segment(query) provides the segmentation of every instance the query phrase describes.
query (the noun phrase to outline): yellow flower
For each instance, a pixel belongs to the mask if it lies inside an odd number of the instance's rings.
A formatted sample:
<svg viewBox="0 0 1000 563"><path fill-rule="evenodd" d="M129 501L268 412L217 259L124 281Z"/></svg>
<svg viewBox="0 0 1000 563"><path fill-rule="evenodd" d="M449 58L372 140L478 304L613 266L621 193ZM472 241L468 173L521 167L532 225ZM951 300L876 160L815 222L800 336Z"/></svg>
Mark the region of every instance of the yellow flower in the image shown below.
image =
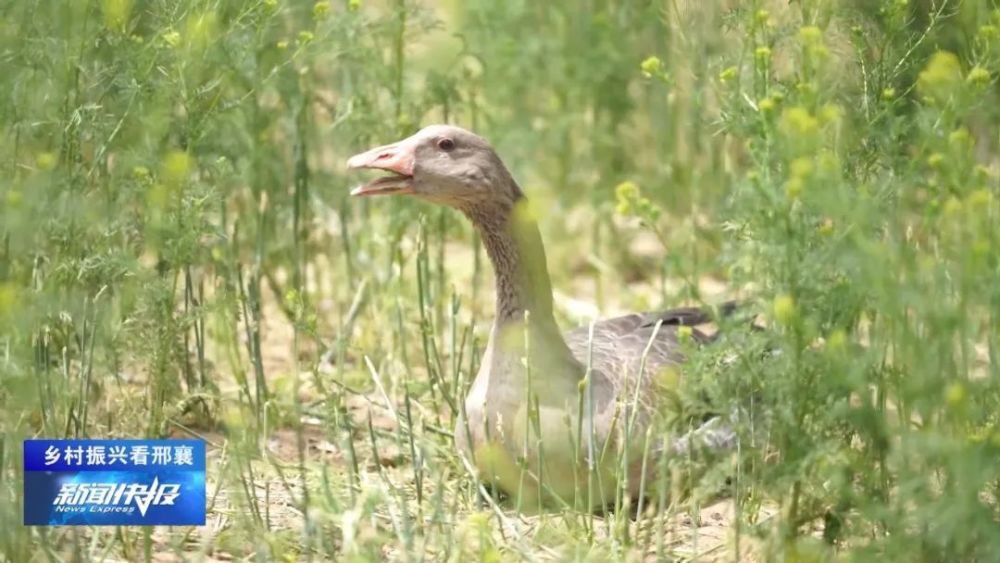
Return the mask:
<svg viewBox="0 0 1000 563"><path fill-rule="evenodd" d="M307 31L300 31L298 34L298 40L300 44L306 44L310 42L314 39L314 33Z"/></svg>
<svg viewBox="0 0 1000 563"><path fill-rule="evenodd" d="M792 161L789 166L792 176L802 178L810 176L814 170L812 159L801 157Z"/></svg>
<svg viewBox="0 0 1000 563"><path fill-rule="evenodd" d="M838 156L832 151L828 150L824 150L819 154L818 161L818 167L821 172L825 174L832 174L840 169L840 162Z"/></svg>
<svg viewBox="0 0 1000 563"><path fill-rule="evenodd" d="M57 165L57 158L55 154L51 152L40 152L36 157L36 164L39 169L46 171L52 170Z"/></svg>
<svg viewBox="0 0 1000 563"><path fill-rule="evenodd" d="M802 192L804 186L804 182L802 178L797 176L792 176L785 184L785 193L787 198L794 200L798 199Z"/></svg>
<svg viewBox="0 0 1000 563"><path fill-rule="evenodd" d="M796 84L796 89L802 94L806 96L811 96L816 94L818 90L817 84L813 81L804 81Z"/></svg>
<svg viewBox="0 0 1000 563"><path fill-rule="evenodd" d="M990 83L991 79L990 72L986 69L977 65L968 73L966 80L971 84L978 86L984 86Z"/></svg>
<svg viewBox="0 0 1000 563"><path fill-rule="evenodd" d="M15 304L19 303L18 291L16 286L11 283L0 283L0 316L6 315L8 313L13 311Z"/></svg>
<svg viewBox="0 0 1000 563"><path fill-rule="evenodd" d="M889 87L883 89L881 96L883 100L888 101L892 101L896 96L896 92L895 88Z"/></svg>
<svg viewBox="0 0 1000 563"><path fill-rule="evenodd" d="M677 336L679 341L684 342L689 341L693 333L693 329L689 326L681 326L677 328Z"/></svg>
<svg viewBox="0 0 1000 563"><path fill-rule="evenodd" d="M217 35L217 15L213 12L203 12L190 15L188 19L185 31L185 41L188 47L195 51L203 51L214 41Z"/></svg>
<svg viewBox="0 0 1000 563"><path fill-rule="evenodd" d="M817 26L805 26L800 29L799 34L799 40L807 55L814 59L820 59L825 58L828 54L828 50L824 44L822 31Z"/></svg>
<svg viewBox="0 0 1000 563"><path fill-rule="evenodd" d="M754 16L754 20L756 24L761 25L768 25L770 15L768 11L764 9L760 9L755 12Z"/></svg>
<svg viewBox="0 0 1000 563"><path fill-rule="evenodd" d="M949 133L949 144L958 148L968 147L972 145L972 141L968 129L964 127L960 127Z"/></svg>
<svg viewBox="0 0 1000 563"><path fill-rule="evenodd" d="M175 31L169 31L163 35L163 39L166 44L171 47L175 47L179 44L181 37L179 32Z"/></svg>
<svg viewBox="0 0 1000 563"><path fill-rule="evenodd" d="M833 104L824 104L819 111L819 118L821 122L825 124L839 122L843 114L843 110L839 105Z"/></svg>
<svg viewBox="0 0 1000 563"><path fill-rule="evenodd" d="M987 24L980 27L978 31L978 35L982 40L986 42L990 42L999 38L1000 38L1000 28L994 25Z"/></svg>
<svg viewBox="0 0 1000 563"><path fill-rule="evenodd" d="M644 76L649 77L656 75L660 75L662 72L662 62L657 56L650 56L641 62L640 68Z"/></svg>
<svg viewBox="0 0 1000 563"><path fill-rule="evenodd" d="M968 195L966 200L967 204L970 209L979 210L988 207L992 201L992 194L985 188L981 188L976 190L975 190Z"/></svg>
<svg viewBox="0 0 1000 563"><path fill-rule="evenodd" d="M617 202L616 208L616 212L621 215L630 215L633 210L633 206L639 198L639 189L637 185L630 181L624 181L614 188Z"/></svg>
<svg viewBox="0 0 1000 563"><path fill-rule="evenodd" d="M800 106L796 106L785 110L782 115L782 121L781 125L786 134L792 137L810 137L816 134L819 128L819 121L804 108Z"/></svg>
<svg viewBox="0 0 1000 563"><path fill-rule="evenodd" d="M937 168L941 166L944 161L944 157L941 153L935 152L930 155L927 159L927 164L932 168Z"/></svg>
<svg viewBox="0 0 1000 563"><path fill-rule="evenodd" d="M961 65L957 56L950 52L944 51L938 51L933 54L924 70L920 72L917 85L921 93L933 99L941 100L948 97L955 85L960 83L962 79Z"/></svg>
<svg viewBox="0 0 1000 563"><path fill-rule="evenodd" d="M293 311L301 304L300 300L300 296L298 292L293 288L286 291L284 297L284 301L286 308Z"/></svg>
<svg viewBox="0 0 1000 563"><path fill-rule="evenodd" d="M820 224L817 229L818 233L823 236L829 236L833 234L834 230L834 224L833 220L829 218L825 218Z"/></svg>
<svg viewBox="0 0 1000 563"><path fill-rule="evenodd" d="M758 102L758 108L761 113L769 113L773 111L775 107L775 103L772 98L768 97L763 99Z"/></svg>
<svg viewBox="0 0 1000 563"><path fill-rule="evenodd" d="M6 194L6 202L9 208L13 209L19 207L23 200L23 194L18 190L14 189L10 189Z"/></svg>
<svg viewBox="0 0 1000 563"><path fill-rule="evenodd" d="M812 45L817 44L822 41L822 32L817 26L804 26L799 31L799 40L806 45Z"/></svg>
<svg viewBox="0 0 1000 563"><path fill-rule="evenodd" d="M827 341L827 348L832 352L837 352L842 351L846 348L847 338L845 332L841 329L836 329L831 334Z"/></svg>
<svg viewBox="0 0 1000 563"><path fill-rule="evenodd" d="M765 46L760 46L755 51L755 59L762 64L766 64L769 62L772 53L770 48Z"/></svg>
<svg viewBox="0 0 1000 563"><path fill-rule="evenodd" d="M287 49L289 44L287 40L281 40L276 43L276 47L280 50L285 50Z"/></svg>
<svg viewBox="0 0 1000 563"><path fill-rule="evenodd" d="M150 172L148 168L144 166L139 165L134 167L131 172L133 179L142 181L150 178Z"/></svg>
<svg viewBox="0 0 1000 563"><path fill-rule="evenodd" d="M315 3L313 7L313 15L314 19L319 20L325 19L328 14L330 10L330 5L328 0L322 0Z"/></svg>
<svg viewBox="0 0 1000 563"><path fill-rule="evenodd" d="M638 185L631 181L625 181L616 186L616 196L620 199L634 200L638 197L639 193Z"/></svg>
<svg viewBox="0 0 1000 563"><path fill-rule="evenodd" d="M673 390L678 388L681 382L681 373L674 367L669 367L669 366L660 369L654 376L657 387L661 389Z"/></svg>
<svg viewBox="0 0 1000 563"><path fill-rule="evenodd" d="M179 150L175 150L168 153L161 163L163 181L172 187L179 185L187 179L193 167L193 159L188 153Z"/></svg>
<svg viewBox="0 0 1000 563"><path fill-rule="evenodd" d="M956 197L952 196L944 203L943 212L946 217L953 217L959 214L962 209L962 204Z"/></svg>
<svg viewBox="0 0 1000 563"><path fill-rule="evenodd" d="M953 382L946 388L945 395L946 402L948 406L953 408L961 406L964 402L967 396L966 390L963 384L959 382Z"/></svg>
<svg viewBox="0 0 1000 563"><path fill-rule="evenodd" d="M129 20L132 8L132 0L102 0L101 7L104 19L105 26L109 29L120 32L124 31Z"/></svg>
<svg viewBox="0 0 1000 563"><path fill-rule="evenodd" d="M775 319L779 323L787 326L793 321L796 315L796 307L794 299L789 295L783 294L775 297L772 308Z"/></svg>
<svg viewBox="0 0 1000 563"><path fill-rule="evenodd" d="M730 66L720 72L719 76L719 80L723 82L729 81L736 77L738 73L738 68L735 66Z"/></svg>
<svg viewBox="0 0 1000 563"><path fill-rule="evenodd" d="M169 200L169 190L162 184L157 183L150 187L146 194L147 204L149 207L155 211L162 210L167 204Z"/></svg>

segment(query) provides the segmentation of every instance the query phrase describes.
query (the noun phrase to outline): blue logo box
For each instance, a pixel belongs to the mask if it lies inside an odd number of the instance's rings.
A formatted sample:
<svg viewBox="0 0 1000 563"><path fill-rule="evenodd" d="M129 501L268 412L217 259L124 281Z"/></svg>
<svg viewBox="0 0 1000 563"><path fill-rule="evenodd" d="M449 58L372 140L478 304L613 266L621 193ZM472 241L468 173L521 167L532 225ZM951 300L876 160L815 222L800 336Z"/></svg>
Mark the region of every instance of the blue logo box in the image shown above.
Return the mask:
<svg viewBox="0 0 1000 563"><path fill-rule="evenodd" d="M50 440L24 440L23 448L24 468L24 525L204 525L206 516L205 459L205 442L201 440Z"/></svg>

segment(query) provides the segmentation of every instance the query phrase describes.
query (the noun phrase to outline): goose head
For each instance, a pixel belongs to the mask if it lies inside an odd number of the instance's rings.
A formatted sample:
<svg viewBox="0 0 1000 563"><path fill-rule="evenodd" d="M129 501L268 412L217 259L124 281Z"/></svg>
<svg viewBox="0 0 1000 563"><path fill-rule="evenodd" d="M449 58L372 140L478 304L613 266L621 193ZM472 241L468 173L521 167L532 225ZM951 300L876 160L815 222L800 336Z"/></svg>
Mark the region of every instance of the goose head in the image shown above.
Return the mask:
<svg viewBox="0 0 1000 563"><path fill-rule="evenodd" d="M390 173L361 185L351 191L352 196L368 196L406 194L437 204L446 205L463 211L497 203L509 208L520 198L521 192L497 154L487 141L475 134L459 127L447 125L431 125L406 138L395 143L374 148L351 157L347 162L348 168L381 170Z"/></svg>

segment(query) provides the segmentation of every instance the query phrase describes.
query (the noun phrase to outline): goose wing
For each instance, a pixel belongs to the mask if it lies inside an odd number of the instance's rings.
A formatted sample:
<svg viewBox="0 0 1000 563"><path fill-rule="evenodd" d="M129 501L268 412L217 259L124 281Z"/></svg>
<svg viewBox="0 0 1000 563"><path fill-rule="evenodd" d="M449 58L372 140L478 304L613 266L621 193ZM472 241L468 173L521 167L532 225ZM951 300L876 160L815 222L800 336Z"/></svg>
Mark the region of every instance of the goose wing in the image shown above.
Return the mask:
<svg viewBox="0 0 1000 563"><path fill-rule="evenodd" d="M630 314L599 321L594 324L592 342L589 326L578 327L565 334L566 342L573 354L582 364L587 365L589 355L591 368L616 380L625 377L634 377L642 366L645 375L667 365L675 365L685 361L678 340L677 329L681 326L691 327L712 321L716 316L710 309L699 307L682 307L662 311ZM697 329L692 329L692 338L699 342L709 342L711 338ZM730 314L736 305L731 301L719 307L719 315L724 316Z"/></svg>

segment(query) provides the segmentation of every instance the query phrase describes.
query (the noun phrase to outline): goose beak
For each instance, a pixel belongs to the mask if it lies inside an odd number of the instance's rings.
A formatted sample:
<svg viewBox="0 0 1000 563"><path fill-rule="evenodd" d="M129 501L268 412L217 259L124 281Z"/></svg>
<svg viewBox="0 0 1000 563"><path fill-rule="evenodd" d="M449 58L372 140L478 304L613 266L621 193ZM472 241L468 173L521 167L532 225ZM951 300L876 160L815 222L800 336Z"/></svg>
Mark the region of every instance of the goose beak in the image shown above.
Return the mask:
<svg viewBox="0 0 1000 563"><path fill-rule="evenodd" d="M413 178L415 159L415 145L404 140L398 143L377 147L368 151L352 156L347 162L347 168L352 169L373 169L387 171L390 175L381 177L356 187L349 193L353 196L363 196L397 194L414 194Z"/></svg>

